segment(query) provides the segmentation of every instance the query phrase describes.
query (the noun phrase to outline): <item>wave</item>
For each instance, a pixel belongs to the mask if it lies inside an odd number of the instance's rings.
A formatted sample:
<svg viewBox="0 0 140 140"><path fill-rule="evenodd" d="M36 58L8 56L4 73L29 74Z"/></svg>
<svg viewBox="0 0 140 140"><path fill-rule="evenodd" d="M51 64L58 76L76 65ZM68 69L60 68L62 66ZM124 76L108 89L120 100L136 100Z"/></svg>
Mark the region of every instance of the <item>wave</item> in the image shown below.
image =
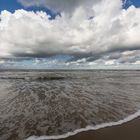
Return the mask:
<svg viewBox="0 0 140 140"><path fill-rule="evenodd" d="M10 80L10 79L13 80L36 80L40 81L51 80L61 80L65 79L65 77L59 76L45 76L31 77L14 77L16 76L12 77L13 76L9 77L0 77L0 79L4 79L7 80L5 79Z"/></svg>
<svg viewBox="0 0 140 140"><path fill-rule="evenodd" d="M65 73L61 72L50 72L46 73L38 72L25 72L15 73L11 72L7 73L0 73L0 83L0 122L2 122L0 126L0 133L1 131L0 139L4 140L13 138L13 134L15 134L15 139L40 140L57 139L66 138L81 132L90 130L94 130L115 125L119 125L140 116L140 96L139 92L140 90L140 72L131 72L126 73L118 72L101 72L69 72ZM7 80L2 80L5 78Z"/></svg>
<svg viewBox="0 0 140 140"><path fill-rule="evenodd" d="M73 136L79 133L84 132L91 130L97 130L103 128L114 126L121 125L134 119L135 119L140 116L140 110L135 113L123 119L116 122L103 123L95 126L88 126L85 128L78 129L72 132L69 132L62 135L48 136L31 136L28 138L24 140L51 140L49 139L54 140L61 139L71 137L69 136Z"/></svg>

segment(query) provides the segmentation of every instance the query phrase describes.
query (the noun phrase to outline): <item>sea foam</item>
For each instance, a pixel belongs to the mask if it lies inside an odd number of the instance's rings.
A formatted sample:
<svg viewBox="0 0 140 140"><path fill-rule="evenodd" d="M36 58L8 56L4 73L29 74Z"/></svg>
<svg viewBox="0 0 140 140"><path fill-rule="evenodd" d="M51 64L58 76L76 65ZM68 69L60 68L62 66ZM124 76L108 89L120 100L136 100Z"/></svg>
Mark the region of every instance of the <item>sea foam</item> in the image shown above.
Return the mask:
<svg viewBox="0 0 140 140"><path fill-rule="evenodd" d="M0 137L3 140L12 139L14 133L15 140L23 139L27 138L27 140L37 140L58 139L68 137L84 131L93 130L110 126L114 125L118 125L131 120L139 116L140 104L140 71L87 71L47 72L24 72L1 72L0 75L0 131L1 132ZM42 137L35 137L40 136Z"/></svg>
<svg viewBox="0 0 140 140"><path fill-rule="evenodd" d="M31 136L28 138L24 140L55 140L60 139L67 138L71 136L73 136L79 133L88 131L93 130L97 130L103 128L114 126L121 125L130 121L134 119L135 119L140 116L140 109L139 111L127 117L122 120L116 121L118 122L113 122L105 123L94 126L88 126L85 128L78 129L72 132L69 132L62 135L50 136L38 136L40 137L36 136Z"/></svg>

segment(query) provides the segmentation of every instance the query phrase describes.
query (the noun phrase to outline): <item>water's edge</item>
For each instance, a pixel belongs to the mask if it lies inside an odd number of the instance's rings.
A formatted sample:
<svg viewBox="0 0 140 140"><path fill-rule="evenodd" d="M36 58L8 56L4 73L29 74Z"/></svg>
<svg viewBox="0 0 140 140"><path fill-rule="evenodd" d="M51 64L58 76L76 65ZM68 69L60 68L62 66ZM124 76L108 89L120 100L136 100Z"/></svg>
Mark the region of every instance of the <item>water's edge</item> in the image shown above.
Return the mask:
<svg viewBox="0 0 140 140"><path fill-rule="evenodd" d="M62 135L48 136L31 136L28 138L23 140L55 140L60 139L67 138L71 136L73 136L79 133L88 131L93 130L97 130L103 128L114 126L121 125L128 122L133 120L139 117L140 117L140 110L137 111L137 112L131 115L130 115L122 120L115 122L105 123L94 126L88 126L85 128L78 129L72 132L69 132Z"/></svg>

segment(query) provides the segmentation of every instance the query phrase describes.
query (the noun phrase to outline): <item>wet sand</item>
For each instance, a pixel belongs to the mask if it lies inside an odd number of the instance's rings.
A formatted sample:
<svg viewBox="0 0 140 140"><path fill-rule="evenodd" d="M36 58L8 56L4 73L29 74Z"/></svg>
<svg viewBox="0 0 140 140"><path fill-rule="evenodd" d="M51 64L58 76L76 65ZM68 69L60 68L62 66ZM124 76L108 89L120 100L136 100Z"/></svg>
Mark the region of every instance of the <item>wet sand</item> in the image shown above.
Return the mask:
<svg viewBox="0 0 140 140"><path fill-rule="evenodd" d="M138 118L133 120L129 122L125 123L121 125L115 126L104 128L98 130L92 131L82 132L74 136L69 137L65 139L61 139L64 140L140 140L140 117Z"/></svg>

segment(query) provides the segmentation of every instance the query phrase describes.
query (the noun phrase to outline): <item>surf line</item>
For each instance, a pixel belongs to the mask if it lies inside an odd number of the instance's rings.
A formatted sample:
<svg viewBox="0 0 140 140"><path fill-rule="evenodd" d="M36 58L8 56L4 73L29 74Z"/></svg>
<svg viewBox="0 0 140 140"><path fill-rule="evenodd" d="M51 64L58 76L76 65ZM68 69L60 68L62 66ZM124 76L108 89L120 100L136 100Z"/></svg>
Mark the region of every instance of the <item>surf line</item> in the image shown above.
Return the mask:
<svg viewBox="0 0 140 140"><path fill-rule="evenodd" d="M88 131L93 130L97 130L103 128L114 126L120 125L124 123L128 122L134 119L135 119L140 116L140 110L135 113L131 115L130 115L122 120L120 120L116 122L103 123L95 126L88 126L85 128L78 129L72 132L69 132L62 135L48 136L31 136L28 138L23 140L51 140L49 139L55 140L60 139L67 138L71 136L73 136L79 133Z"/></svg>

